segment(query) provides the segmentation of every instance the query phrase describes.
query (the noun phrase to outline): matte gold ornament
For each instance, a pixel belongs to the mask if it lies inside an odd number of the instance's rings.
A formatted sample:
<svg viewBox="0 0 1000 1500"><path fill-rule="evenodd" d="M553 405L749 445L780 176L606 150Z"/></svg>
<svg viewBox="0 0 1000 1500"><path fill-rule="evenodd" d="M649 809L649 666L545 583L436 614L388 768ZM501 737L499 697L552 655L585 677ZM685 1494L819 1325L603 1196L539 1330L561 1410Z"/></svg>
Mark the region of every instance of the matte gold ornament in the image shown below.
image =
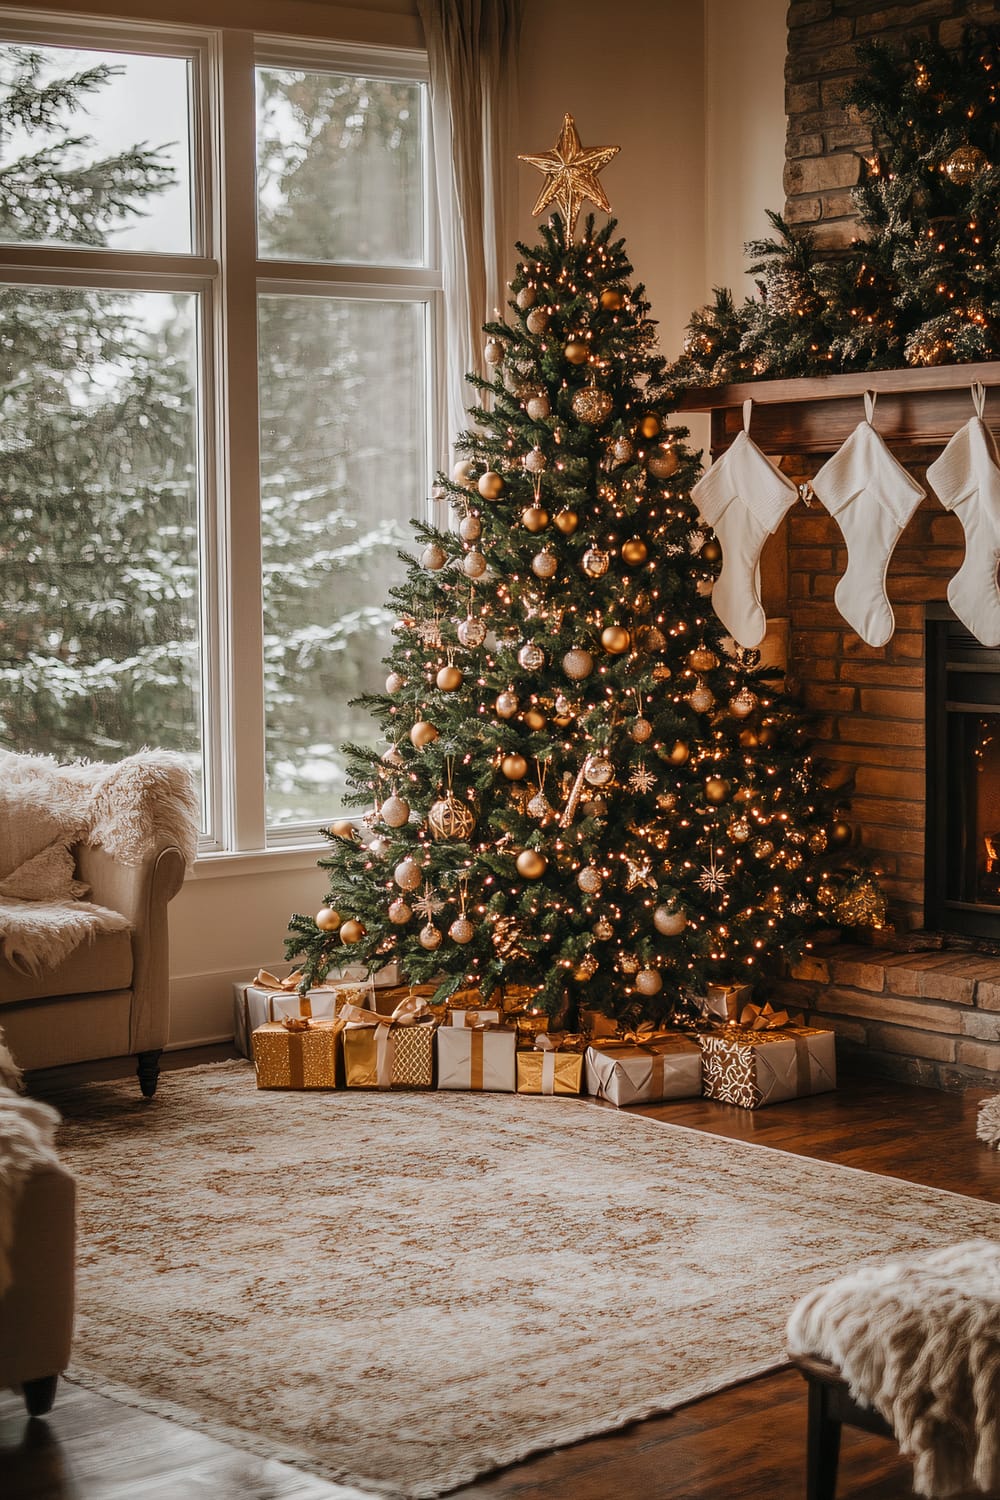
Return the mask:
<svg viewBox="0 0 1000 1500"><path fill-rule="evenodd" d="M687 925L687 916L682 910L665 904L661 904L655 908L653 915L653 924L657 931L664 936L675 936L680 934Z"/></svg>
<svg viewBox="0 0 1000 1500"><path fill-rule="evenodd" d="M506 689L498 695L495 701L495 710L498 716L504 719L510 719L517 713L519 706L519 701L516 695Z"/></svg>
<svg viewBox="0 0 1000 1500"><path fill-rule="evenodd" d="M629 725L629 734L635 743L645 743L651 737L653 730L652 723L643 717L638 717Z"/></svg>
<svg viewBox="0 0 1000 1500"><path fill-rule="evenodd" d="M544 875L547 868L547 861L544 855L533 849L525 849L518 854L515 862L518 873L526 880L538 880Z"/></svg>
<svg viewBox="0 0 1000 1500"><path fill-rule="evenodd" d="M613 400L607 392L594 386L587 386L575 393L571 402L572 411L579 420L591 426L599 426L607 419L613 408Z"/></svg>
<svg viewBox="0 0 1000 1500"><path fill-rule="evenodd" d="M476 821L473 808L450 793L432 804L428 813L428 826L434 840L467 840L474 830Z"/></svg>
<svg viewBox="0 0 1000 1500"><path fill-rule="evenodd" d="M712 776L705 781L705 795L708 802L719 803L727 798L731 790L730 784L725 778Z"/></svg>
<svg viewBox="0 0 1000 1500"><path fill-rule="evenodd" d="M485 622L477 617L469 617L459 622L456 632L459 643L467 649L475 649L482 645L486 637L487 629Z"/></svg>
<svg viewBox="0 0 1000 1500"><path fill-rule="evenodd" d="M547 466L547 459L542 449L535 445L523 458L523 466L528 472L536 474L544 472Z"/></svg>
<svg viewBox="0 0 1000 1500"><path fill-rule="evenodd" d="M756 696L744 687L729 702L729 710L737 718L744 718L754 711L757 703Z"/></svg>
<svg viewBox="0 0 1000 1500"><path fill-rule="evenodd" d="M317 927L323 931L333 931L338 930L342 924L342 917L334 908L327 906L322 906L317 913L314 920Z"/></svg>
<svg viewBox="0 0 1000 1500"><path fill-rule="evenodd" d="M582 560L582 566L585 573L592 578L600 578L607 573L610 563L610 557L608 553L598 548L589 548L584 554Z"/></svg>
<svg viewBox="0 0 1000 1500"><path fill-rule="evenodd" d="M535 732L539 731L545 727L546 721L545 715L537 707L532 707L524 711L523 718L525 723L528 728Z"/></svg>
<svg viewBox="0 0 1000 1500"><path fill-rule="evenodd" d="M429 922L419 930L418 939L421 946L427 950L434 951L439 947L442 941L442 932Z"/></svg>
<svg viewBox="0 0 1000 1500"><path fill-rule="evenodd" d="M701 548L699 554L703 561L713 564L719 562L722 556L721 547L716 538L710 538Z"/></svg>
<svg viewBox="0 0 1000 1500"><path fill-rule="evenodd" d="M711 670L718 666L719 660L715 652L705 646L701 645L691 650L688 655L688 665L694 670L699 672Z"/></svg>
<svg viewBox="0 0 1000 1500"><path fill-rule="evenodd" d="M577 873L577 885L582 892L589 895L595 895L599 893L603 883L600 871L595 866L589 865L584 867Z"/></svg>
<svg viewBox="0 0 1000 1500"><path fill-rule="evenodd" d="M588 345L581 340L569 340L564 347L564 355L568 362L575 365L583 364L588 359L589 353Z"/></svg>
<svg viewBox="0 0 1000 1500"><path fill-rule="evenodd" d="M478 515L474 513L462 517L458 528L460 537L464 542L471 543L479 539L482 529L481 521Z"/></svg>
<svg viewBox="0 0 1000 1500"><path fill-rule="evenodd" d="M558 570L558 558L552 553L548 551L542 551L534 556L531 563L532 570L538 578L547 579L553 577Z"/></svg>
<svg viewBox="0 0 1000 1500"><path fill-rule="evenodd" d="M487 566L486 558L481 552L474 550L467 553L464 557L462 563L463 572L470 578L479 578L486 572Z"/></svg>
<svg viewBox="0 0 1000 1500"><path fill-rule="evenodd" d="M604 627L601 634L601 643L605 650L611 654L625 654L630 648L632 643L631 634L626 628L615 625Z"/></svg>
<svg viewBox="0 0 1000 1500"><path fill-rule="evenodd" d="M475 929L471 921L463 915L455 919L449 927L449 937L459 945L467 945L475 935Z"/></svg>
<svg viewBox="0 0 1000 1500"><path fill-rule="evenodd" d="M614 776L614 768L612 763L605 754L596 754L589 757L584 768L584 779L588 785L595 787L602 787L611 782Z"/></svg>
<svg viewBox="0 0 1000 1500"><path fill-rule="evenodd" d="M517 659L522 668L528 671L537 671L545 664L545 652L533 642L527 642L518 650Z"/></svg>
<svg viewBox="0 0 1000 1500"><path fill-rule="evenodd" d="M407 685L405 680L398 672L391 672L387 677L385 683L385 688L386 692L392 695L402 690Z"/></svg>
<svg viewBox="0 0 1000 1500"><path fill-rule="evenodd" d="M409 738L416 749L424 748L438 738L438 731L435 726L428 721L418 720L409 731Z"/></svg>
<svg viewBox="0 0 1000 1500"><path fill-rule="evenodd" d="M594 937L601 941L609 941L614 935L614 928L611 922L607 918L601 917L595 924L592 930Z"/></svg>
<svg viewBox="0 0 1000 1500"><path fill-rule="evenodd" d="M634 447L631 441L625 437L618 437L612 445L612 456L618 464L625 464L631 461L634 456Z"/></svg>
<svg viewBox="0 0 1000 1500"><path fill-rule="evenodd" d="M587 677L593 672L594 660L590 652L580 648L573 648L564 655L562 662L563 669L567 676L575 680L581 680Z"/></svg>
<svg viewBox="0 0 1000 1500"><path fill-rule="evenodd" d="M748 728L741 731L738 737L739 745L744 749L756 748L759 744L758 736L754 730Z"/></svg>
<svg viewBox="0 0 1000 1500"><path fill-rule="evenodd" d="M690 755L690 746L685 742L678 740L674 744L668 754L668 760L675 765L683 765L688 759Z"/></svg>
<svg viewBox="0 0 1000 1500"><path fill-rule="evenodd" d="M407 902L401 898L397 898L389 905L388 914L389 921L395 925L403 925L412 919L413 911Z"/></svg>
<svg viewBox="0 0 1000 1500"><path fill-rule="evenodd" d="M390 827L396 828L404 826L409 820L411 810L408 802L394 793L383 802L380 814L382 821Z"/></svg>
<svg viewBox="0 0 1000 1500"><path fill-rule="evenodd" d="M611 206L597 176L619 150L618 146L583 148L572 116L566 113L559 139L553 150L535 154L521 154L519 158L544 173L544 180L531 214L536 217L553 201L561 211L564 219L567 244L572 243L575 233L576 222L584 200L590 200L604 213L611 213Z"/></svg>
<svg viewBox="0 0 1000 1500"><path fill-rule="evenodd" d="M461 687L464 680L464 675L460 668L453 665L447 665L438 670L436 677L436 684L439 690L446 692L456 691Z"/></svg>
<svg viewBox="0 0 1000 1500"><path fill-rule="evenodd" d="M349 819L341 819L334 822L330 827L330 832L340 838L351 842L355 842L357 838L357 830L353 821Z"/></svg>
<svg viewBox="0 0 1000 1500"><path fill-rule="evenodd" d="M634 982L637 992L647 997L652 996L660 992L662 988L662 980L658 970L650 968L643 968L636 974Z"/></svg>
<svg viewBox="0 0 1000 1500"><path fill-rule="evenodd" d="M472 471L475 466L473 460L463 459L456 462L452 470L451 477L454 484L467 488L474 488L475 482L472 476Z"/></svg>
<svg viewBox="0 0 1000 1500"><path fill-rule="evenodd" d="M675 449L669 445L662 445L655 453L650 456L648 463L648 469L656 478L663 479L669 478L676 473L679 462Z"/></svg>
<svg viewBox="0 0 1000 1500"><path fill-rule="evenodd" d="M622 309L625 303L624 293L619 288L604 288L600 294L599 301L601 308L606 311L618 311Z"/></svg>
<svg viewBox="0 0 1000 1500"><path fill-rule="evenodd" d="M528 765L525 757L518 753L512 752L503 756L501 763L501 771L508 780L517 781L522 780L527 773Z"/></svg>
<svg viewBox="0 0 1000 1500"><path fill-rule="evenodd" d="M955 150L944 162L944 173L952 183L962 187L969 186L984 171L990 166L989 159L979 147L964 145Z"/></svg>
<svg viewBox="0 0 1000 1500"><path fill-rule="evenodd" d="M831 826L829 833L829 841L836 847L844 847L851 842L853 830L850 825L842 820L837 820Z"/></svg>
<svg viewBox="0 0 1000 1500"><path fill-rule="evenodd" d="M639 430L642 436L647 439L652 439L660 433L661 427L660 417L654 413L647 413L641 419L639 425Z"/></svg>
<svg viewBox="0 0 1000 1500"><path fill-rule="evenodd" d="M621 555L624 562L630 566L637 566L646 562L649 556L648 545L640 538L630 538L623 543L621 549Z"/></svg>
<svg viewBox="0 0 1000 1500"><path fill-rule="evenodd" d="M339 931L341 940L345 944L350 945L360 941L366 934L366 930L361 922L356 919L348 919L342 923Z"/></svg>
<svg viewBox="0 0 1000 1500"><path fill-rule="evenodd" d="M526 284L517 293L515 298L517 306L520 310L525 311L534 306L536 299L536 289L530 284Z"/></svg>
<svg viewBox="0 0 1000 1500"><path fill-rule="evenodd" d="M687 696L687 701L694 710L699 713L708 713L715 704L715 697L705 683L699 683Z"/></svg>
<svg viewBox="0 0 1000 1500"><path fill-rule="evenodd" d="M541 506L530 506L523 511L521 517L521 523L529 532L536 533L546 528L549 523L549 513Z"/></svg>
<svg viewBox="0 0 1000 1500"><path fill-rule="evenodd" d="M530 420L537 422L542 421L550 415L551 407L549 398L546 393L536 393L528 397L526 404L526 413Z"/></svg>
<svg viewBox="0 0 1000 1500"><path fill-rule="evenodd" d="M564 535L571 535L576 531L579 519L577 513L570 509L565 509L556 513L553 519L555 527Z"/></svg>
<svg viewBox="0 0 1000 1500"><path fill-rule="evenodd" d="M404 760L396 746L391 746L382 756L383 763L388 766L399 768L404 765Z"/></svg>
<svg viewBox="0 0 1000 1500"><path fill-rule="evenodd" d="M484 353L487 363L494 365L501 364L504 358L505 352L503 343L495 339L491 339L485 344Z"/></svg>
<svg viewBox="0 0 1000 1500"><path fill-rule="evenodd" d="M420 886L422 879L421 869L412 858L407 857L396 866L394 872L394 881L399 888L406 891L414 890Z"/></svg>
<svg viewBox="0 0 1000 1500"><path fill-rule="evenodd" d="M500 474L492 470L486 470L477 481L477 489L482 498L490 501L498 499L503 493L505 488L505 482Z"/></svg>
<svg viewBox="0 0 1000 1500"><path fill-rule="evenodd" d="M548 328L549 320L548 312L543 307L535 307L528 314L526 320L526 326L533 335L539 336L544 334Z"/></svg>

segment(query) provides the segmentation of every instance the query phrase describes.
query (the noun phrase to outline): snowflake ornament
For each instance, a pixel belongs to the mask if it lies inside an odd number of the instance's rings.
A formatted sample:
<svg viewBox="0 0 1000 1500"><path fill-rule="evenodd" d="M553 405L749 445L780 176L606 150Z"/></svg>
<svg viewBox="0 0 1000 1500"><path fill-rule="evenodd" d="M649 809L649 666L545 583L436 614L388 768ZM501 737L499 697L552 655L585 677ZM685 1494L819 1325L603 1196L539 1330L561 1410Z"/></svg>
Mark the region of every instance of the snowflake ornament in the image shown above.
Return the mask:
<svg viewBox="0 0 1000 1500"><path fill-rule="evenodd" d="M702 871L697 880L698 886L708 893L715 894L722 891L730 877L726 872L716 865L714 851L710 858L710 863L706 866L702 867Z"/></svg>
<svg viewBox="0 0 1000 1500"><path fill-rule="evenodd" d="M445 908L446 902L434 892L429 882L425 882L423 895L412 903L413 911L424 918L426 923L431 923L434 916L438 915Z"/></svg>
<svg viewBox="0 0 1000 1500"><path fill-rule="evenodd" d="M634 791L643 794L648 793L656 786L656 778L647 768L643 761L632 772L628 782L629 787Z"/></svg>

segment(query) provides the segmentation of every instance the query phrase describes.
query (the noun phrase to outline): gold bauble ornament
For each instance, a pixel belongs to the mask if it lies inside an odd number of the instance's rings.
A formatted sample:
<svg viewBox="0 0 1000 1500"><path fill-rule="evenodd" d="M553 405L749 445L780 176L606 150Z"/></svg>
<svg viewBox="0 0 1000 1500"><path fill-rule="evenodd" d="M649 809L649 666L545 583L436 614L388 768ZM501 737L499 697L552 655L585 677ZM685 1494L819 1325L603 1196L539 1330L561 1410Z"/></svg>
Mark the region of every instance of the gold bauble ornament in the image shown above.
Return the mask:
<svg viewBox="0 0 1000 1500"><path fill-rule="evenodd" d="M634 446L630 439L623 437L618 437L612 444L612 456L618 464L624 464L630 462L634 455Z"/></svg>
<svg viewBox="0 0 1000 1500"><path fill-rule="evenodd" d="M632 643L631 634L626 628L616 625L611 625L604 628L601 633L601 643L605 650L611 654L625 654L630 648Z"/></svg>
<svg viewBox="0 0 1000 1500"><path fill-rule="evenodd" d="M609 941L614 935L614 928L611 922L605 917L601 917L595 924L592 930L594 937L601 941Z"/></svg>
<svg viewBox="0 0 1000 1500"><path fill-rule="evenodd" d="M564 355L568 362L575 365L581 365L587 361L589 354L588 345L581 340L574 339L567 342L564 348Z"/></svg>
<svg viewBox="0 0 1000 1500"><path fill-rule="evenodd" d="M534 393L526 400L526 413L530 420L537 422L542 421L550 415L551 409L551 404L547 393Z"/></svg>
<svg viewBox="0 0 1000 1500"><path fill-rule="evenodd" d="M800 850L796 849L791 849L785 853L785 864L788 870L793 871L801 867L803 860L803 856Z"/></svg>
<svg viewBox="0 0 1000 1500"><path fill-rule="evenodd" d="M407 857L394 868L394 882L403 890L414 890L421 884L422 874L419 865L411 857Z"/></svg>
<svg viewBox="0 0 1000 1500"><path fill-rule="evenodd" d="M599 300L601 308L606 311L620 311L626 302L624 294L619 288L604 288L600 294Z"/></svg>
<svg viewBox="0 0 1000 1500"><path fill-rule="evenodd" d="M584 780L590 786L599 788L608 785L614 778L614 766L608 757L602 753L591 755L586 762L584 770Z"/></svg>
<svg viewBox="0 0 1000 1500"><path fill-rule="evenodd" d="M496 500L503 494L505 487L505 482L500 474L492 470L486 470L477 481L477 489L482 498L488 500Z"/></svg>
<svg viewBox="0 0 1000 1500"><path fill-rule="evenodd" d="M473 460L464 459L456 462L452 470L451 477L454 484L467 488L472 488L475 482L472 476L474 465Z"/></svg>
<svg viewBox="0 0 1000 1500"><path fill-rule="evenodd" d="M727 832L730 838L735 842L741 843L745 842L749 839L751 832L751 826L748 820L743 816L732 821L728 826Z"/></svg>
<svg viewBox="0 0 1000 1500"><path fill-rule="evenodd" d="M544 529L549 523L549 513L544 509L536 504L525 509L521 515L521 523L529 532L536 533Z"/></svg>
<svg viewBox="0 0 1000 1500"><path fill-rule="evenodd" d="M610 563L610 557L608 553L598 548L589 548L584 554L582 560L582 566L585 573L592 578L600 578L607 573Z"/></svg>
<svg viewBox="0 0 1000 1500"><path fill-rule="evenodd" d="M979 147L965 145L956 149L944 162L944 171L950 182L962 187L969 186L990 164L986 155Z"/></svg>
<svg viewBox="0 0 1000 1500"><path fill-rule="evenodd" d="M545 453L536 445L523 457L523 467L530 473L536 474L544 472L547 467L547 459Z"/></svg>
<svg viewBox="0 0 1000 1500"><path fill-rule="evenodd" d="M449 936L455 942L461 945L468 944L473 938L475 934L475 928L468 918L463 915L455 919L449 927Z"/></svg>
<svg viewBox="0 0 1000 1500"><path fill-rule="evenodd" d="M679 462L675 449L669 445L663 445L649 458L648 469L656 478L663 479L670 478L677 470Z"/></svg>
<svg viewBox="0 0 1000 1500"><path fill-rule="evenodd" d="M719 803L725 800L730 793L731 789L730 783L722 777L709 777L705 783L705 796L708 801L714 803Z"/></svg>
<svg viewBox="0 0 1000 1500"><path fill-rule="evenodd" d="M613 398L605 391L595 386L586 386L572 396L571 407L574 414L581 422L591 426L600 426L610 414L613 408Z"/></svg>
<svg viewBox="0 0 1000 1500"><path fill-rule="evenodd" d="M333 907L324 906L317 912L314 920L317 927L323 931L330 931L339 930L342 924L342 917Z"/></svg>
<svg viewBox="0 0 1000 1500"><path fill-rule="evenodd" d="M430 951L436 950L442 942L442 932L429 922L419 930L418 939L421 946Z"/></svg>
<svg viewBox="0 0 1000 1500"><path fill-rule="evenodd" d="M697 713L707 713L712 709L715 703L715 696L705 683L699 683L687 696L687 702Z"/></svg>
<svg viewBox="0 0 1000 1500"><path fill-rule="evenodd" d="M621 549L621 555L624 562L631 566L638 566L647 561L649 553L647 544L640 538L630 538L623 543Z"/></svg>
<svg viewBox="0 0 1000 1500"><path fill-rule="evenodd" d="M647 439L651 439L655 437L660 433L661 427L661 422L659 416L654 413L647 413L641 419L639 425L639 430L642 436Z"/></svg>
<svg viewBox="0 0 1000 1500"><path fill-rule="evenodd" d="M577 874L577 885L582 892L589 895L595 895L599 893L602 887L602 877L600 872L595 866L589 865L583 867Z"/></svg>
<svg viewBox="0 0 1000 1500"><path fill-rule="evenodd" d="M703 561L713 564L720 561L722 556L721 546L716 539L711 538L700 548L700 556Z"/></svg>
<svg viewBox="0 0 1000 1500"><path fill-rule="evenodd" d="M487 629L485 622L477 617L468 617L459 622L456 632L459 643L467 649L475 649L482 645L486 637Z"/></svg>
<svg viewBox="0 0 1000 1500"><path fill-rule="evenodd" d="M671 792L657 794L656 801L658 808L664 811L671 811L675 809L677 805L677 797L675 793Z"/></svg>
<svg viewBox="0 0 1000 1500"><path fill-rule="evenodd" d="M683 765L688 759L690 755L690 746L685 742L677 740L669 752L667 757L670 763L676 765Z"/></svg>
<svg viewBox="0 0 1000 1500"><path fill-rule="evenodd" d="M480 578L487 570L487 560L481 552L474 550L465 554L462 563L462 569L466 576L472 578Z"/></svg>
<svg viewBox="0 0 1000 1500"><path fill-rule="evenodd" d="M477 514L472 513L463 517L459 524L459 536L465 542L470 543L479 539L482 529L481 520Z"/></svg>
<svg viewBox="0 0 1000 1500"><path fill-rule="evenodd" d="M729 702L729 711L737 718L744 718L754 711L757 701L756 696L744 687Z"/></svg>
<svg viewBox="0 0 1000 1500"><path fill-rule="evenodd" d="M713 651L705 646L701 645L692 649L688 654L687 660L690 667L694 670L700 672L710 670L718 666L718 657Z"/></svg>
<svg viewBox="0 0 1000 1500"><path fill-rule="evenodd" d="M628 953L622 953L618 960L618 966L623 973L627 975L636 975L642 966L639 960L634 954Z"/></svg>
<svg viewBox="0 0 1000 1500"><path fill-rule="evenodd" d="M419 749L425 747L438 738L438 731L435 726L428 721L419 720L410 728L409 735L412 744Z"/></svg>
<svg viewBox="0 0 1000 1500"><path fill-rule="evenodd" d="M572 971L574 980L581 983L587 983L599 969L599 963L595 956L587 952Z"/></svg>
<svg viewBox="0 0 1000 1500"><path fill-rule="evenodd" d="M348 919L342 923L339 930L342 943L350 945L360 941L366 934L366 930L362 923L356 919Z"/></svg>
<svg viewBox="0 0 1000 1500"><path fill-rule="evenodd" d="M491 339L485 344L484 353L487 363L495 365L502 363L505 353L504 346L499 340Z"/></svg>
<svg viewBox="0 0 1000 1500"><path fill-rule="evenodd" d="M643 630L640 642L644 650L650 653L662 652L667 647L667 639L661 630L654 625ZM669 669L666 675L670 676Z"/></svg>
<svg viewBox="0 0 1000 1500"><path fill-rule="evenodd" d="M577 513L569 509L565 509L556 513L553 519L553 523L560 532L565 535L572 535L577 528L579 520Z"/></svg>
<svg viewBox="0 0 1000 1500"><path fill-rule="evenodd" d="M536 289L530 284L525 284L516 294L516 301L517 307L524 312L534 306L536 299Z"/></svg>
<svg viewBox="0 0 1000 1500"><path fill-rule="evenodd" d="M758 732L758 744L764 747L768 747L774 744L776 739L776 734L774 729L765 725Z"/></svg>
<svg viewBox="0 0 1000 1500"><path fill-rule="evenodd" d="M352 820L346 819L341 819L334 822L330 825L330 832L340 838L352 842L356 841L357 835L357 830Z"/></svg>
<svg viewBox="0 0 1000 1500"><path fill-rule="evenodd" d="M759 740L757 734L754 730L748 728L741 731L738 737L738 741L741 747L747 749L756 748L759 744Z"/></svg>
<svg viewBox="0 0 1000 1500"><path fill-rule="evenodd" d="M658 970L650 968L642 968L635 976L634 983L636 990L647 997L652 996L660 992L662 988L662 980Z"/></svg>
<svg viewBox="0 0 1000 1500"><path fill-rule="evenodd" d="M397 898L390 905L388 909L388 919L395 925L402 925L411 920L413 913L411 908L407 902L401 898Z"/></svg>
<svg viewBox="0 0 1000 1500"><path fill-rule="evenodd" d="M567 676L575 680L580 680L589 676L593 670L594 660L590 652L580 648L573 648L564 655L562 662L563 669Z"/></svg>
<svg viewBox="0 0 1000 1500"><path fill-rule="evenodd" d="M518 853L515 864L518 872L525 880L539 880L544 874L547 868L547 861L544 855L533 849L524 849Z"/></svg>
<svg viewBox="0 0 1000 1500"><path fill-rule="evenodd" d="M768 839L762 838L755 841L752 847L752 851L755 857L759 859L768 859L774 852L775 847L772 841Z"/></svg>
<svg viewBox="0 0 1000 1500"><path fill-rule="evenodd" d="M558 570L558 558L551 552L545 550L532 557L531 568L537 577L547 579L553 577Z"/></svg>
<svg viewBox="0 0 1000 1500"><path fill-rule="evenodd" d="M399 673L391 672L387 677L385 683L385 689L388 694L392 695L402 690L406 685L406 681Z"/></svg>
<svg viewBox="0 0 1000 1500"><path fill-rule="evenodd" d="M530 641L521 646L517 654L517 659L522 668L528 671L537 671L545 664L545 654L541 647Z"/></svg>
<svg viewBox="0 0 1000 1500"><path fill-rule="evenodd" d="M662 903L653 910L653 925L660 934L667 936L676 936L687 926L687 915L681 910Z"/></svg>
<svg viewBox="0 0 1000 1500"><path fill-rule="evenodd" d="M535 732L539 731L545 727L546 721L545 715L538 708L532 707L525 711L523 717L525 725L530 729Z"/></svg>
<svg viewBox="0 0 1000 1500"><path fill-rule="evenodd" d="M428 826L434 840L467 840L475 828L475 814L470 806L449 793L432 804L428 813Z"/></svg>
<svg viewBox="0 0 1000 1500"><path fill-rule="evenodd" d="M629 734L635 743L645 743L651 737L653 730L652 723L643 717L638 717L629 725Z"/></svg>
<svg viewBox="0 0 1000 1500"><path fill-rule="evenodd" d="M836 847L844 847L851 842L853 830L850 825L842 820L837 820L831 826L829 832L829 842Z"/></svg>
<svg viewBox="0 0 1000 1500"><path fill-rule="evenodd" d="M444 692L450 692L457 691L461 686L464 680L464 675L461 670L453 665L447 665L438 670L435 681L438 689Z"/></svg>
<svg viewBox="0 0 1000 1500"><path fill-rule="evenodd" d="M503 756L501 763L501 771L508 780L517 781L523 779L527 773L528 764L524 756L513 751Z"/></svg>
<svg viewBox="0 0 1000 1500"><path fill-rule="evenodd" d="M495 701L495 710L498 716L504 719L510 719L517 713L519 705L518 697L512 692L505 690L498 695Z"/></svg>
<svg viewBox="0 0 1000 1500"><path fill-rule="evenodd" d="M404 765L404 760L396 746L392 746L382 755L382 760L384 764L392 767L399 768Z"/></svg>
<svg viewBox="0 0 1000 1500"><path fill-rule="evenodd" d="M808 841L808 847L811 853L817 855L822 854L826 850L828 843L828 836L824 830L816 830L810 834Z"/></svg>
<svg viewBox="0 0 1000 1500"><path fill-rule="evenodd" d="M387 826L395 828L402 827L408 822L411 810L408 802L394 793L384 801L381 807L380 814L382 820Z"/></svg>
<svg viewBox="0 0 1000 1500"><path fill-rule="evenodd" d="M526 321L526 326L531 333L537 336L544 334L548 328L549 316L545 308L535 306L528 314Z"/></svg>

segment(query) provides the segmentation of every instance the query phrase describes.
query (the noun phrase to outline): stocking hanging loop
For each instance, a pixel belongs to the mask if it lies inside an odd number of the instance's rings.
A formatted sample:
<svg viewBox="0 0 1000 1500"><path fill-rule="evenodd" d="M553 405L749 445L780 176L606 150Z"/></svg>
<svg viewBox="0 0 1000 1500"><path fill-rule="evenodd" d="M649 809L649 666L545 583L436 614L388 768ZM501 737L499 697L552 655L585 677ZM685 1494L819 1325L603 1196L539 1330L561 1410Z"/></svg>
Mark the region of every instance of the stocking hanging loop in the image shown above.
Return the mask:
<svg viewBox="0 0 1000 1500"><path fill-rule="evenodd" d="M974 407L976 414L980 419L984 419L985 402L986 390L984 385L980 382L973 382L970 388Z"/></svg>
<svg viewBox="0 0 1000 1500"><path fill-rule="evenodd" d="M751 416L751 412L753 404L752 398L747 398L743 404L743 431L749 435Z"/></svg>
<svg viewBox="0 0 1000 1500"><path fill-rule="evenodd" d="M866 419L869 425L873 425L874 413L878 394L874 391L865 391L864 396L864 400L866 415Z"/></svg>

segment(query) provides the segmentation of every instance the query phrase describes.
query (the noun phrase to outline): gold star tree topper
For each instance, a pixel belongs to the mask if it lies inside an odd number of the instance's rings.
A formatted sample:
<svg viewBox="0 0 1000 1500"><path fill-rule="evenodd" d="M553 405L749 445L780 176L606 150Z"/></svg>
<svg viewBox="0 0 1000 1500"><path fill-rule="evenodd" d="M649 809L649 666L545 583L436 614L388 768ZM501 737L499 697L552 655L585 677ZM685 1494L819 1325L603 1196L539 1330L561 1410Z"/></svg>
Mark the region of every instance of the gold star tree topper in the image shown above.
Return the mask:
<svg viewBox="0 0 1000 1500"><path fill-rule="evenodd" d="M533 216L540 214L553 200L562 212L566 226L567 245L573 241L576 222L583 200L588 199L604 212L610 213L611 207L597 175L620 150L618 146L583 148L572 116L566 113L559 141L553 150L534 155L522 154L518 158L544 172L544 181L532 211Z"/></svg>

